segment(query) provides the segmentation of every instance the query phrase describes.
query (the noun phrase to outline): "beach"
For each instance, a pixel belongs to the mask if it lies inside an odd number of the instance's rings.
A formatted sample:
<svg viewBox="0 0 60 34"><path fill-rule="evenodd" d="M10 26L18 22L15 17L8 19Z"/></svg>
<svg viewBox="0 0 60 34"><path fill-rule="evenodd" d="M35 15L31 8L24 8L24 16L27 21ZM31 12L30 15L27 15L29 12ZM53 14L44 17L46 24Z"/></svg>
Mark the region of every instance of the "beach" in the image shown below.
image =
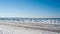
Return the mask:
<svg viewBox="0 0 60 34"><path fill-rule="evenodd" d="M39 23L41 24L37 23L25 23L21 22L9 21L0 21L0 33L7 34L60 34L60 29L55 27L55 26L51 24L49 24L51 25L47 24Z"/></svg>

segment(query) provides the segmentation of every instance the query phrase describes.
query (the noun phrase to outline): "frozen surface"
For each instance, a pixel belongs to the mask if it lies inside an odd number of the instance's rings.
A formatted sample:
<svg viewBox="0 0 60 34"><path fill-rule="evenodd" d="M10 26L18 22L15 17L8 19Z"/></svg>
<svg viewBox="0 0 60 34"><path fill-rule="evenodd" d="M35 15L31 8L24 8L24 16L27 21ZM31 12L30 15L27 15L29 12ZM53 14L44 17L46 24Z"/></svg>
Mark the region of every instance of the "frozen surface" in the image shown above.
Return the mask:
<svg viewBox="0 0 60 34"><path fill-rule="evenodd" d="M0 34L60 34L60 33L56 32L46 31L35 29L27 28L19 27L15 27L3 25L0 25Z"/></svg>

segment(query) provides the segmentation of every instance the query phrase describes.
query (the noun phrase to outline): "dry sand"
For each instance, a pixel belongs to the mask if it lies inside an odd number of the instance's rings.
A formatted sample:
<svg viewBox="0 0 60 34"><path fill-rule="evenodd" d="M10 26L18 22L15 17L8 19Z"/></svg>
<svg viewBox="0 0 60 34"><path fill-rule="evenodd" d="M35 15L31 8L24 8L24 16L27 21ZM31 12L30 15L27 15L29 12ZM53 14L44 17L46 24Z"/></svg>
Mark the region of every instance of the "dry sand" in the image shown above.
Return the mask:
<svg viewBox="0 0 60 34"><path fill-rule="evenodd" d="M43 24L39 25L39 26L33 23L32 24L30 23L22 23L10 22L0 22L0 33L3 34L1 33L6 34L60 34L60 29L58 28L52 27L54 28L50 28L51 25L47 26L48 25L44 26Z"/></svg>

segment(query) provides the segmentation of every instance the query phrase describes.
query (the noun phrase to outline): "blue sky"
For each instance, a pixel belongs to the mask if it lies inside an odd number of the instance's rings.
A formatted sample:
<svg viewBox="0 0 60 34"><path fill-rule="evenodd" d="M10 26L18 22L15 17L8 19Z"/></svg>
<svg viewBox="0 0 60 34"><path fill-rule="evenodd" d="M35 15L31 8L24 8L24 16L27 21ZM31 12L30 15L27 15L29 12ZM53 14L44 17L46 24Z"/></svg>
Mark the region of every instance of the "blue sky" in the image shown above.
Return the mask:
<svg viewBox="0 0 60 34"><path fill-rule="evenodd" d="M0 17L34 17L39 18L37 17L42 18L52 18L50 17L54 18L52 17L59 18L60 18L60 0L0 0Z"/></svg>

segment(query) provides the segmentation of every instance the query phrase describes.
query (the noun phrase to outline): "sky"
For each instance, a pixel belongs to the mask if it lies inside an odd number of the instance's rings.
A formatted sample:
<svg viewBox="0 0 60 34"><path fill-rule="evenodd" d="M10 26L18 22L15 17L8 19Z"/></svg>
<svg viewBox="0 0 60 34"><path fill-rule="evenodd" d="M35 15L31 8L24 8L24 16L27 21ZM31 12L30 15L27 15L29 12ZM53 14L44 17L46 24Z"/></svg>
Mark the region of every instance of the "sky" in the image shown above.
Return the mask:
<svg viewBox="0 0 60 34"><path fill-rule="evenodd" d="M0 0L0 17L23 17L32 18L30 17L37 18L60 18L60 0Z"/></svg>

